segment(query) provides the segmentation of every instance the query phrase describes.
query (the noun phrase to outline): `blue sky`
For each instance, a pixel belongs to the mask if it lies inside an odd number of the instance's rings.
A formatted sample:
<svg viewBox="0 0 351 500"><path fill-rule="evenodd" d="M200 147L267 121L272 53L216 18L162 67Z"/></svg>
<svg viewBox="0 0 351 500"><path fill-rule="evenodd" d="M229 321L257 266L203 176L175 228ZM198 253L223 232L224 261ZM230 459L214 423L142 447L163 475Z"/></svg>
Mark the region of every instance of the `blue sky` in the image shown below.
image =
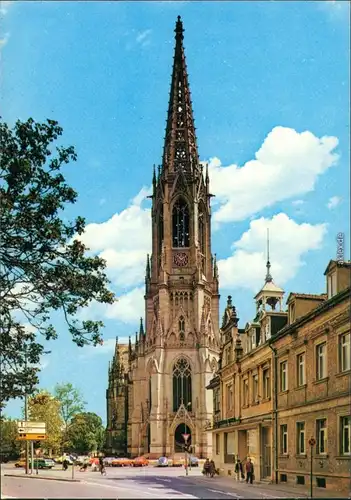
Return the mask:
<svg viewBox="0 0 351 500"><path fill-rule="evenodd" d="M85 216L88 224L85 240L92 250L106 257L113 286L121 300L111 308L93 307L84 315L102 319L106 323L104 347L78 349L71 341L60 317L54 317L61 337L48 346L53 352L42 361L41 386L51 390L56 382L70 381L82 390L89 408L105 418L105 394L108 362L112 355L114 336L125 338L136 331L143 311L143 288L145 257L150 248L149 203L144 198L151 183L152 165L160 163L162 151L174 46L174 25L178 14L182 16L185 30L185 45L200 157L209 163L212 192L216 195L213 206L213 249L219 260L222 306L230 292L237 308L241 327L252 318L255 311L253 297L263 283L265 271L265 230L270 227L272 275L287 293L291 291L321 293L326 288L323 273L330 258L336 258L336 233L345 232L345 242L349 241L349 11L349 3L341 1L301 2L2 2L2 32L0 36L2 75L1 107L3 118L11 124L18 118L57 119L64 130L63 143L76 146L78 162L65 170L66 178L79 192L78 202L66 210L66 217ZM13 416L20 416L21 401L9 402L6 412Z"/></svg>

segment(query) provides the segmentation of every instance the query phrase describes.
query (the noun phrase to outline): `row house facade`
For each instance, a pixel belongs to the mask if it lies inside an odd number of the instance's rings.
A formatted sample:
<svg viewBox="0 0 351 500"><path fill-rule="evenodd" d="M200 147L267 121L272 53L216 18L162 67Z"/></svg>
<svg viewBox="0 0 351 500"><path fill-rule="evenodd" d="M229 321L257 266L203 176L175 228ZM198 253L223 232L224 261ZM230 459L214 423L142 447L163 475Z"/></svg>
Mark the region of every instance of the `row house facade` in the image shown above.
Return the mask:
<svg viewBox="0 0 351 500"><path fill-rule="evenodd" d="M291 293L288 298L286 311L281 310L284 291L273 282L268 261L265 285L256 296L256 317L242 330L238 328L238 318L230 296L223 318L222 327L222 350L218 372L207 387L213 391L214 409L214 420L208 423L208 429L213 435L213 458L225 475L234 473L234 463L238 458L245 462L248 457L254 462L256 480L300 484L309 484L310 479L311 449L309 442L312 437L316 442L313 448L313 486L343 491L349 488L351 423L350 398L350 263L337 263L331 260L326 270L327 294L315 295Z"/></svg>

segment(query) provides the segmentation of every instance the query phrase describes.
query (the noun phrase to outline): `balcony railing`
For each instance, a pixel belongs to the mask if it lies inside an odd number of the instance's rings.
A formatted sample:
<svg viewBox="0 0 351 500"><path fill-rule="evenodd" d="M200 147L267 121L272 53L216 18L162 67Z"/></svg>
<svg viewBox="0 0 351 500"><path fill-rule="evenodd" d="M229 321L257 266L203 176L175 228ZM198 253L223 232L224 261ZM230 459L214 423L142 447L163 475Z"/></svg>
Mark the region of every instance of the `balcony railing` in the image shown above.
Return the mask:
<svg viewBox="0 0 351 500"><path fill-rule="evenodd" d="M215 416L212 420L212 421L208 420L206 423L205 429L208 430L222 428L230 427L234 424L238 424L242 421L241 420L240 418L233 417L226 419L220 419L219 416Z"/></svg>

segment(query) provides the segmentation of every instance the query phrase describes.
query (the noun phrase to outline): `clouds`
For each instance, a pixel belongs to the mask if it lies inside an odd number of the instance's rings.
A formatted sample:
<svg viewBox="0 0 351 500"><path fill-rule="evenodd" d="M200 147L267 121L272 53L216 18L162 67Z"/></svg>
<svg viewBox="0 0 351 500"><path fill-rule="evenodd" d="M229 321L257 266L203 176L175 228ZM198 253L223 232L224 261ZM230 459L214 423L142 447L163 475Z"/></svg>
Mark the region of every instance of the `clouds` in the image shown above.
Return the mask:
<svg viewBox="0 0 351 500"><path fill-rule="evenodd" d="M98 355L110 355L114 352L116 343L116 338L108 338L110 339L105 339L102 345L92 346L85 346L82 352L79 356L80 359L92 357ZM118 339L119 345L128 344L128 337L123 337Z"/></svg>
<svg viewBox="0 0 351 500"><path fill-rule="evenodd" d="M141 282L145 273L146 255L151 250L151 227L150 210L146 208L142 208L141 203L149 192L144 186L132 201L130 206L121 212L114 214L108 221L98 224L95 223L87 225L85 232L80 238L90 249L94 253L98 254L107 261L108 270L108 274L114 285L118 287L128 288Z"/></svg>
<svg viewBox="0 0 351 500"><path fill-rule="evenodd" d="M338 144L338 138L327 136L320 138L308 131L300 133L293 129L279 126L274 128L268 135L255 155L255 159L248 161L242 168L236 165L222 166L220 159L215 157L210 160L209 171L212 192L216 194L216 198L219 206L213 217L215 224L243 220L281 201L308 193L314 189L317 178L337 162L339 157L335 150Z"/></svg>
<svg viewBox="0 0 351 500"><path fill-rule="evenodd" d="M300 267L304 265L303 257L307 252L320 248L327 229L326 224L318 224L314 225L306 223L298 224L284 213L280 213L269 219L262 218L252 221L248 230L232 245L233 255L218 262L221 288L245 288L257 292L263 284L267 257L265 253L267 232L268 227L270 231L270 259L272 266L271 272L277 284L283 285L297 274Z"/></svg>
<svg viewBox="0 0 351 500"><path fill-rule="evenodd" d="M332 209L339 205L340 201L341 203L341 198L337 196L334 196L330 198L327 204L328 209Z"/></svg>

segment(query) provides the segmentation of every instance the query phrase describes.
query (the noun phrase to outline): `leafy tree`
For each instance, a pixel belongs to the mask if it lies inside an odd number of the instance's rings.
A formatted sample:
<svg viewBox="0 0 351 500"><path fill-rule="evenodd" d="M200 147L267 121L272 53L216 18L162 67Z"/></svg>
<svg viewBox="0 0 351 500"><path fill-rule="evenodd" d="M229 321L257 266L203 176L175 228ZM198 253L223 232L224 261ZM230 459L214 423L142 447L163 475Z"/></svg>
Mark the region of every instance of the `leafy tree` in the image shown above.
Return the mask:
<svg viewBox="0 0 351 500"><path fill-rule="evenodd" d="M62 435L64 424L60 414L60 402L47 391L40 391L28 399L28 407L29 421L46 422L46 433L48 437L45 441L41 443L41 446L48 450L52 450L53 453L58 453L61 447Z"/></svg>
<svg viewBox="0 0 351 500"><path fill-rule="evenodd" d="M84 409L86 404L83 400L83 398L79 390L73 387L72 383L67 383L63 384L58 384L55 386L54 393L55 398L59 401L61 406L60 409L61 416L64 422L67 430L68 425L73 417L78 413L82 413Z"/></svg>
<svg viewBox="0 0 351 500"><path fill-rule="evenodd" d="M68 444L67 441L67 435L68 427L73 417L77 414L83 412L86 404L83 400L82 396L79 390L73 387L72 383L67 383L65 384L58 384L55 386L54 393L55 398L60 402L60 413L62 418L64 422L65 428L63 433L63 437L62 448L66 449Z"/></svg>
<svg viewBox="0 0 351 500"><path fill-rule="evenodd" d="M37 123L31 118L24 122L17 121L13 129L0 120L0 220L1 234L0 257L0 306L1 324L0 347L2 371L0 385L1 392L0 403L2 407L8 399L21 396L32 391L37 382L38 365L43 349L41 338L56 339L57 333L50 321L51 311L61 311L73 340L79 346L102 343L101 336L102 322L89 320L80 322L77 318L77 311L86 307L94 300L103 303L114 303L114 295L107 288L109 282L104 271L106 261L96 256L87 256L85 244L73 237L84 234L85 220L79 216L72 222L67 222L63 217L64 205L76 203L77 192L67 184L61 170L68 163L76 160L76 154L73 147L53 146L62 134L62 129L56 121L49 120L45 123Z"/></svg>
<svg viewBox="0 0 351 500"><path fill-rule="evenodd" d="M93 412L84 412L74 416L68 429L68 440L71 451L80 454L88 453L92 451L103 449L104 443L105 433L101 418Z"/></svg>
<svg viewBox="0 0 351 500"><path fill-rule="evenodd" d="M0 455L12 459L16 459L19 457L21 448L21 442L16 439L18 434L17 429L17 422L9 418L4 417L0 419Z"/></svg>

